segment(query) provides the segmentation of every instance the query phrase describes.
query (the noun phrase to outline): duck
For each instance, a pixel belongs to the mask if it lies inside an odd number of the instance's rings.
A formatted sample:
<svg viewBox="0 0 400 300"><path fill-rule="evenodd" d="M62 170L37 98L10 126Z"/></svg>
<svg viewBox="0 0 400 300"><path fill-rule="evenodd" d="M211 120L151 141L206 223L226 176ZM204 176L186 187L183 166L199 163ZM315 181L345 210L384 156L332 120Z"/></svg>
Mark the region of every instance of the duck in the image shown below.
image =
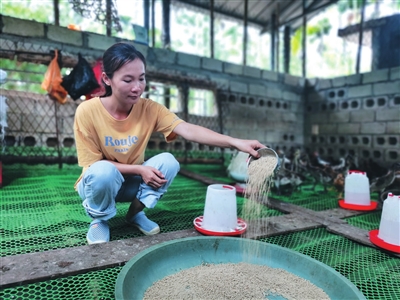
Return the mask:
<svg viewBox="0 0 400 300"><path fill-rule="evenodd" d="M333 166L331 166L332 172L331 172L333 179L332 185L338 193L338 197L340 200L343 196L345 184L345 178L348 174L349 170L358 168L355 157L351 155L348 155L344 158L340 158L340 164Z"/></svg>
<svg viewBox="0 0 400 300"><path fill-rule="evenodd" d="M286 167L291 165L292 161L286 156L284 151L279 149L277 150L276 151L276 152L279 158L281 167Z"/></svg>
<svg viewBox="0 0 400 300"><path fill-rule="evenodd" d="M366 172L367 176L368 177L370 181L376 178L383 176L388 172L388 168L381 165L382 164L376 163L373 159L369 158L371 159L365 160L363 161L359 169L365 172Z"/></svg>
<svg viewBox="0 0 400 300"><path fill-rule="evenodd" d="M392 185L395 181L397 173L400 171L400 162L395 162L397 163L392 164L389 169L388 169L386 174L375 178L370 181L370 193L378 192L379 200L382 201L381 196L385 190L387 188Z"/></svg>
<svg viewBox="0 0 400 300"><path fill-rule="evenodd" d="M346 159L344 157L340 157L339 159L339 163L335 165L329 165L332 170L337 171L341 170L342 169L346 166Z"/></svg>
<svg viewBox="0 0 400 300"><path fill-rule="evenodd" d="M336 190L338 193L338 199L342 199L343 197L344 189L345 179L345 175L342 173L338 173L333 181L333 185Z"/></svg>
<svg viewBox="0 0 400 300"><path fill-rule="evenodd" d="M331 164L330 162L325 160L321 158L320 154L316 151L313 154L313 159L314 157L313 162L314 162L313 164L317 166L322 167L330 166Z"/></svg>
<svg viewBox="0 0 400 300"><path fill-rule="evenodd" d="M400 195L400 186L395 186L397 187L391 187L384 190L379 197L379 199L378 199L381 204L385 203L384 202L387 198L389 193L392 193L394 195Z"/></svg>
<svg viewBox="0 0 400 300"><path fill-rule="evenodd" d="M387 198L389 193L391 193L395 195L400 195L400 171L396 171L395 174L395 178L393 183L384 189L384 190L380 195L379 200L383 205L383 203Z"/></svg>
<svg viewBox="0 0 400 300"><path fill-rule="evenodd" d="M301 161L302 154L300 150L301 149L296 149L293 155L293 157L291 167L291 171L295 172L299 172L300 170L304 164L302 160Z"/></svg>
<svg viewBox="0 0 400 300"><path fill-rule="evenodd" d="M305 177L293 170L293 165L292 160L288 159L282 151L277 151L278 155L282 163L280 168L275 172L274 181L274 188L279 196L284 194L288 195L292 194L294 191L298 190L305 179Z"/></svg>
<svg viewBox="0 0 400 300"><path fill-rule="evenodd" d="M306 160L301 164L301 168L308 174L312 177L314 181L313 185L310 189L310 190L315 191L316 185L319 183L323 185L325 194L328 191L327 186L331 184L332 180L332 175L327 172L328 170L327 165L324 167L316 166L311 163L308 156L305 157Z"/></svg>
<svg viewBox="0 0 400 300"><path fill-rule="evenodd" d="M275 175L274 178L274 187L278 195L289 195L293 193L295 191L299 189L304 180L304 179L301 175L294 172L290 170L281 168Z"/></svg>

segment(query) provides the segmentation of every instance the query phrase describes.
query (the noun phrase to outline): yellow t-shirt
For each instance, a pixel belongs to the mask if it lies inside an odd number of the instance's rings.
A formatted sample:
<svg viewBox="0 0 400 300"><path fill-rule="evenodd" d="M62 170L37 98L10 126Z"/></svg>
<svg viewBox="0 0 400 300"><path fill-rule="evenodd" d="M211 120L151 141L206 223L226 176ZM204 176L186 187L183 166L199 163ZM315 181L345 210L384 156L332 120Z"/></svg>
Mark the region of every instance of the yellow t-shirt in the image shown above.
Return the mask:
<svg viewBox="0 0 400 300"><path fill-rule="evenodd" d="M164 136L167 142L173 141L178 136L172 131L176 126L184 121L162 105L149 99L141 98L138 103L134 105L128 117L124 120L118 120L110 115L101 102L99 97L96 97L80 104L76 111L74 123L74 131L78 160L78 165L83 168L82 173L76 182L75 187L88 167L95 162L103 159L114 161L125 164L142 164L144 161L144 153L152 133L157 132L161 132Z"/></svg>

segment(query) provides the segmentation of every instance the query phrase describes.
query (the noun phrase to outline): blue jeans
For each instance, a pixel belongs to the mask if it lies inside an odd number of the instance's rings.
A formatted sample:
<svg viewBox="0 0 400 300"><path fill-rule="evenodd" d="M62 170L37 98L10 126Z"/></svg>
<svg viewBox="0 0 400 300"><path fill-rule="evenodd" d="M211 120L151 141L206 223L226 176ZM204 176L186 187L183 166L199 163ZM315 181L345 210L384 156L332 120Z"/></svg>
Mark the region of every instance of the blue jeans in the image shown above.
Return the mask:
<svg viewBox="0 0 400 300"><path fill-rule="evenodd" d="M88 215L95 219L108 220L116 215L117 211L116 206L116 202L131 202L135 197L148 208L153 208L166 191L176 176L180 169L179 163L171 153L160 153L142 164L146 166L151 166L161 171L164 175L167 182L157 190L145 184L140 175L129 175L123 176L113 164L107 161L100 161L96 162L89 167L84 174L77 187L78 193L83 201L83 205Z"/></svg>

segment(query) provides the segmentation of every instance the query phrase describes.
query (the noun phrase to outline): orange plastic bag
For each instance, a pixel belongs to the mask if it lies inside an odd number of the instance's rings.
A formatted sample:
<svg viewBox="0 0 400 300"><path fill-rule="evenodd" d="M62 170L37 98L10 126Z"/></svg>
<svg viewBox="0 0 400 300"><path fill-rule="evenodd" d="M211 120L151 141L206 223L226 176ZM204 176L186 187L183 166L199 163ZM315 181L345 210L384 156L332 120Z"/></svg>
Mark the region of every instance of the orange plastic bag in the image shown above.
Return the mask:
<svg viewBox="0 0 400 300"><path fill-rule="evenodd" d="M41 87L48 92L49 96L54 100L58 101L59 103L63 104L67 101L67 97L68 93L61 84L62 80L61 72L57 61L58 57L58 51L56 48L55 52L55 56L50 63L44 77Z"/></svg>

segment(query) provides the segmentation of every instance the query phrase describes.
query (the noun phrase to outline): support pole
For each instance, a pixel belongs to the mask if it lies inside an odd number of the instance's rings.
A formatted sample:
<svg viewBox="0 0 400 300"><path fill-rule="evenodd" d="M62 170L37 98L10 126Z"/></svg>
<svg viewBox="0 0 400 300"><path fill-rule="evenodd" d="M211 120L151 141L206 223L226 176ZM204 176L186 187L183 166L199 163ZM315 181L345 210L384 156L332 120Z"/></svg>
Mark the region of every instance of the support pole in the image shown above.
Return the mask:
<svg viewBox="0 0 400 300"><path fill-rule="evenodd" d="M289 26L285 26L284 31L284 72L289 74L290 72L290 61L291 43L290 45L291 37L291 27Z"/></svg>
<svg viewBox="0 0 400 300"><path fill-rule="evenodd" d="M143 3L144 21L144 26L147 32L147 37L149 36L150 32L150 0L144 0Z"/></svg>
<svg viewBox="0 0 400 300"><path fill-rule="evenodd" d="M165 87L164 90L164 100L165 106L169 109L170 109L171 103L171 89L169 87Z"/></svg>
<svg viewBox="0 0 400 300"><path fill-rule="evenodd" d="M53 0L54 14L54 18L55 22L53 23L57 26L60 26L59 17L59 0Z"/></svg>
<svg viewBox="0 0 400 300"><path fill-rule="evenodd" d="M244 29L243 42L243 65L246 66L247 62L247 51L248 33L247 29L248 25L248 0L245 0L244 3L244 26L243 31Z"/></svg>
<svg viewBox="0 0 400 300"><path fill-rule="evenodd" d="M279 22L280 16L280 4L278 0L277 4L275 22L275 33L276 31L275 38L275 44L276 42L275 50L276 48L275 55L275 68L276 72L280 73L280 29L279 31L280 26Z"/></svg>
<svg viewBox="0 0 400 300"><path fill-rule="evenodd" d="M151 9L151 20L152 42L152 47L155 47L155 1L157 0L152 0Z"/></svg>
<svg viewBox="0 0 400 300"><path fill-rule="evenodd" d="M358 48L356 62L356 74L359 74L360 72L360 64L362 48L363 38L364 19L365 9L365 4L366 0L363 0L361 4L360 12L361 14L361 18L359 30L359 35Z"/></svg>
<svg viewBox="0 0 400 300"><path fill-rule="evenodd" d="M275 44L276 36L276 15L274 12L271 17L271 60L270 62L272 71L275 71L275 57L276 53L275 49L276 43Z"/></svg>
<svg viewBox="0 0 400 300"><path fill-rule="evenodd" d="M60 139L59 141L60 135L59 125L58 112L58 106L57 108L58 103L57 101L53 101L54 103L54 109L55 121L57 145L56 146L58 158L58 163L59 169L62 169L63 164L62 161L62 153L60 145Z"/></svg>
<svg viewBox="0 0 400 300"><path fill-rule="evenodd" d="M303 0L302 5L303 14L302 38L302 77L305 78L306 76L306 46L307 30L306 32L307 22L306 4L306 0Z"/></svg>
<svg viewBox="0 0 400 300"><path fill-rule="evenodd" d="M214 0L210 0L210 57L213 58L214 58Z"/></svg>
<svg viewBox="0 0 400 300"><path fill-rule="evenodd" d="M106 35L110 37L112 34L112 0L106 0Z"/></svg>
<svg viewBox="0 0 400 300"><path fill-rule="evenodd" d="M169 49L171 48L170 31L170 0L162 0L162 8L163 13L162 24L162 45L164 49Z"/></svg>
<svg viewBox="0 0 400 300"><path fill-rule="evenodd" d="M188 104L189 100L189 85L185 82L178 87L179 91L179 99L180 103L183 105L183 118L184 120L188 120L189 112ZM188 150L185 146L184 149L184 161L185 165L187 163L188 155Z"/></svg>

